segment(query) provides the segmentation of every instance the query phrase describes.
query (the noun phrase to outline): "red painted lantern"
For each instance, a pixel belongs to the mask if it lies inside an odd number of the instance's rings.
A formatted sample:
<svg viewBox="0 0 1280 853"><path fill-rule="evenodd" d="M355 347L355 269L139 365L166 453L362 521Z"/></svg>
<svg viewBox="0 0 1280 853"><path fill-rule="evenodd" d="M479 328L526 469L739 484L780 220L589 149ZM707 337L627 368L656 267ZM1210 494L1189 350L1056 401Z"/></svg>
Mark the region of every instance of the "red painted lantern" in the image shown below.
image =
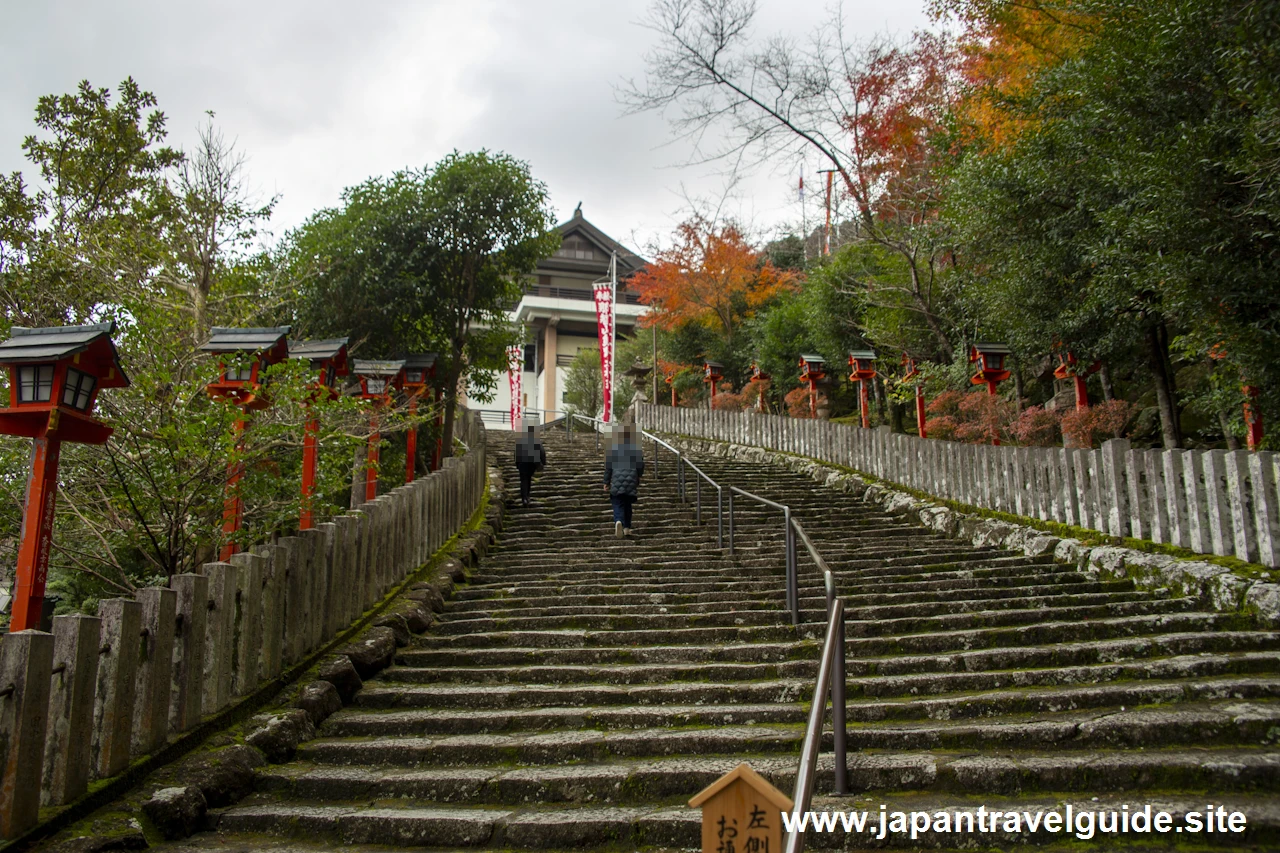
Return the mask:
<svg viewBox="0 0 1280 853"><path fill-rule="evenodd" d="M337 396L337 380L348 375L347 343L349 339L345 338L313 341L289 342L288 349L289 359L307 360L316 377L311 386L314 398L324 395L330 398ZM309 416L305 425L302 464L301 508L299 530L313 529L314 524L311 504L314 493L317 466L319 422L315 416Z"/></svg>
<svg viewBox="0 0 1280 853"><path fill-rule="evenodd" d="M42 625L49 554L51 549L60 447L64 441L103 445L114 431L91 416L100 389L129 385L110 337L115 331L114 322L94 325L42 328L12 327L10 339L0 344L0 365L9 371L9 408L0 409L0 433L33 439L32 466L28 481L19 542L10 632L38 628Z"/></svg>
<svg viewBox="0 0 1280 853"><path fill-rule="evenodd" d="M978 343L971 346L969 361L980 365L978 371L970 380L975 385L986 384L990 395L996 395L996 385L1010 377L1011 373L1005 366L1006 360L1012 351L1007 345L990 343Z"/></svg>
<svg viewBox="0 0 1280 853"><path fill-rule="evenodd" d="M378 477L377 467L380 453L381 436L379 430L380 411L390 404L394 392L404 388L405 360L379 361L357 359L353 363L353 372L357 380L355 396L370 402L372 410L371 419L371 430L368 441L365 500L370 501L377 497Z"/></svg>
<svg viewBox="0 0 1280 853"><path fill-rule="evenodd" d="M808 384L810 393L810 399L811 417L817 418L817 395L816 388L818 383L826 378L825 369L825 359L815 354L801 354L799 365L801 369L800 380Z"/></svg>
<svg viewBox="0 0 1280 853"><path fill-rule="evenodd" d="M850 380L859 382L859 396L861 419L861 425L864 429L869 428L869 397L868 384L878 375L874 365L876 354L872 349L850 351L848 361L851 368Z"/></svg>
<svg viewBox="0 0 1280 853"><path fill-rule="evenodd" d="M916 397L916 411L918 434L921 438L927 438L924 391L922 383L917 381L915 385ZM906 370L903 380L909 380L918 377L920 373L916 360L903 353L902 363Z"/></svg>
<svg viewBox="0 0 1280 853"><path fill-rule="evenodd" d="M206 386L207 393L215 399L226 401L240 408L244 414L235 424L237 449L242 449L249 412L266 408L270 403L264 392L265 374L268 367L284 360L288 355L287 337L290 326L261 328L212 327L209 341L198 349L218 356L220 367L220 378ZM220 559L225 561L238 551L238 547L232 538L241 530L243 519L243 501L238 492L238 485L243 475L243 468L238 461L228 465L227 494L224 502L223 531L228 540L221 550Z"/></svg>
<svg viewBox="0 0 1280 853"><path fill-rule="evenodd" d="M410 416L416 416L419 397L433 393L429 381L435 377L436 353L409 355L405 360L404 389L409 396L408 403ZM417 427L413 426L407 434L405 483L410 483L414 481L416 473L415 468L417 437ZM437 468L443 435L441 430L434 456L432 469ZM438 424L442 422L443 408L438 417Z"/></svg>
<svg viewBox="0 0 1280 853"><path fill-rule="evenodd" d="M750 382L759 384L757 403L757 411L762 413L765 412L765 391L771 381L771 376L761 370L757 362L753 362L751 366L752 374L750 378Z"/></svg>
<svg viewBox="0 0 1280 853"><path fill-rule="evenodd" d="M969 362L979 364L979 371L970 379L973 384L986 384L989 396L995 396L998 382L1008 379L1012 373L1005 367L1006 359L1011 353L1010 348L1003 344L979 343L971 346ZM993 445L1000 445L999 438L994 438Z"/></svg>
<svg viewBox="0 0 1280 853"><path fill-rule="evenodd" d="M710 361L704 362L704 381L710 384L711 406L713 409L716 396L717 385L723 378L723 365L719 363Z"/></svg>
<svg viewBox="0 0 1280 853"><path fill-rule="evenodd" d="M1070 351L1064 355L1059 355L1059 364L1054 371L1055 378L1064 381L1070 379L1074 381L1076 405L1077 410L1089 408L1090 404L1088 396L1087 383L1087 377L1101 369L1101 361L1096 361L1087 368L1081 370L1077 367L1078 361Z"/></svg>

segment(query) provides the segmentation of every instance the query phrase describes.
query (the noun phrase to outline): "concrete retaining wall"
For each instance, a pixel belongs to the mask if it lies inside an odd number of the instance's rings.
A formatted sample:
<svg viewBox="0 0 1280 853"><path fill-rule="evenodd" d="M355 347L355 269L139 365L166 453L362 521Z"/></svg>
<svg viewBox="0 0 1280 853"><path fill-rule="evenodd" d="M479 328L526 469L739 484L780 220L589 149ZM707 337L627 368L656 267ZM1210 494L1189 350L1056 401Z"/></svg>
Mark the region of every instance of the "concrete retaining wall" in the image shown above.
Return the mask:
<svg viewBox="0 0 1280 853"><path fill-rule="evenodd" d="M1210 450L1136 450L1124 438L1105 442L1100 449L1029 448L962 444L893 433L886 427L868 430L851 425L746 412L716 411L641 405L635 407L636 422L648 430L736 443L796 454L845 467L940 498L983 508L1186 548L1201 553L1233 557L1280 568L1280 453Z"/></svg>
<svg viewBox="0 0 1280 853"><path fill-rule="evenodd" d="M134 599L103 600L97 616L55 616L52 634L25 630L0 637L0 839L14 839L36 824L40 807L65 805L84 795L93 781L117 774L133 760L157 750L321 648L430 558L472 516L485 491L486 430L474 413L460 410L456 434L469 448L462 457L447 459L443 468L317 527L202 567L201 572L174 576L168 588L140 589Z"/></svg>

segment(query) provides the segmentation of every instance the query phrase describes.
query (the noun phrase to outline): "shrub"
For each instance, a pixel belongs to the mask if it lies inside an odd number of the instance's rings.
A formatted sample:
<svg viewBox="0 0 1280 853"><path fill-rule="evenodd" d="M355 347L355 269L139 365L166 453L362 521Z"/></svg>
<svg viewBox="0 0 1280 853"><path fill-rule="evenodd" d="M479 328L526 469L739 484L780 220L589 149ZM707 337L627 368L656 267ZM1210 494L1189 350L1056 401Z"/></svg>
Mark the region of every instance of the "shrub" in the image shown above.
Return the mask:
<svg viewBox="0 0 1280 853"><path fill-rule="evenodd" d="M1061 416L1057 412L1038 406L1031 406L1024 410L1019 418L1008 427L1008 433L1018 444L1030 446L1055 446L1058 442L1061 430Z"/></svg>
<svg viewBox="0 0 1280 853"><path fill-rule="evenodd" d="M1136 406L1126 400L1114 399L1093 406L1068 412L1062 417L1061 428L1063 434L1070 446L1086 448L1095 446L1096 441L1114 437L1121 437L1126 427L1137 411Z"/></svg>

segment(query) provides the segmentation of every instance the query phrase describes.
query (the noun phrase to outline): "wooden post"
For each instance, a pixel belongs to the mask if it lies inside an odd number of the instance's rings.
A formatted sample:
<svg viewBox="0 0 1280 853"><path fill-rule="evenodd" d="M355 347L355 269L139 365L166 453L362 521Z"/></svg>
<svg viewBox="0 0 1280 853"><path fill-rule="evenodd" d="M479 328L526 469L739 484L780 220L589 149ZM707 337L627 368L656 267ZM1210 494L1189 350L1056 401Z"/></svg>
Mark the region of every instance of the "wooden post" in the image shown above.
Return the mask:
<svg viewBox="0 0 1280 853"><path fill-rule="evenodd" d="M302 504L299 525L299 530L309 530L313 525L312 501L315 489L315 482L317 471L319 421L316 417L309 417L304 428L304 435L301 476L301 500Z"/></svg>
<svg viewBox="0 0 1280 853"><path fill-rule="evenodd" d="M30 471L20 532L11 620L9 628L11 632L40 629L41 624L49 555L51 548L61 440L54 435L41 435L33 440ZM50 414L50 422L55 423L56 410Z"/></svg>
<svg viewBox="0 0 1280 853"><path fill-rule="evenodd" d="M243 519L243 501L239 492L239 483L243 475L243 463L237 459L228 465L223 517L223 531L226 536L233 537L240 531ZM243 415L235 420L236 454L242 453L244 448L244 435L247 424L247 415ZM226 561L240 549L234 541L229 541L221 548L220 559Z"/></svg>
<svg viewBox="0 0 1280 853"><path fill-rule="evenodd" d="M202 702L202 713L216 713L230 703L234 652L234 637L239 568L231 563L218 562L204 564L203 572L208 584L209 601L206 620L206 635L203 666L204 692Z"/></svg>
<svg viewBox="0 0 1280 853"><path fill-rule="evenodd" d="M781 853L783 840L781 815L794 807L792 801L744 762L689 800L689 807L702 808L701 850L705 853L722 853L727 850Z"/></svg>
<svg viewBox="0 0 1280 853"><path fill-rule="evenodd" d="M236 554L231 561L239 570L239 603L236 616L236 644L233 665L232 694L237 697L245 695L255 689L259 682L260 660L263 650L263 631L265 591L264 584L267 560L258 554Z"/></svg>

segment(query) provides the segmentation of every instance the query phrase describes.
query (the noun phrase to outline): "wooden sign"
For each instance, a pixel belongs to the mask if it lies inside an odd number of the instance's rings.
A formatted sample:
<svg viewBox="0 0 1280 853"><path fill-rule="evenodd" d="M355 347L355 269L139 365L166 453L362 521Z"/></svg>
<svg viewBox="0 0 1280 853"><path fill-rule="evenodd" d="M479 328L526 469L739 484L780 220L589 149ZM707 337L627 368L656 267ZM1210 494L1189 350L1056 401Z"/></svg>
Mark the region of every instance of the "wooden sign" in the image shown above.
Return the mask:
<svg viewBox="0 0 1280 853"><path fill-rule="evenodd" d="M688 805L702 808L702 853L782 853L782 812L792 810L792 801L745 763L741 764L692 798Z"/></svg>

